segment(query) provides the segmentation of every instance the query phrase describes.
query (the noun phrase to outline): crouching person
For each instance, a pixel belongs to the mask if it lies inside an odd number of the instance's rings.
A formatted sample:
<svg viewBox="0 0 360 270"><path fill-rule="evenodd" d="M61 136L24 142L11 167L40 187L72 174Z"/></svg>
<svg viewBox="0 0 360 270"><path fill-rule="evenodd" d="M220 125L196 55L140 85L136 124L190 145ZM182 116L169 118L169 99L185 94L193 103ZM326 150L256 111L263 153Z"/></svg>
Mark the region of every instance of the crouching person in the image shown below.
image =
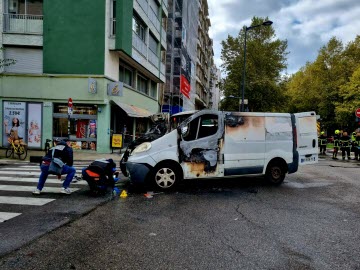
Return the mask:
<svg viewBox="0 0 360 270"><path fill-rule="evenodd" d="M33 192L34 195L39 195L43 188L49 174L49 168L52 158L59 158L64 164L61 171L61 175L65 174L67 175L63 183L63 186L61 190L61 193L69 195L71 194L71 190L69 188L71 182L76 172L75 168L73 166L73 152L72 148L68 145L66 141L55 140L53 141L57 145L50 149L49 149L48 153L42 158L42 161L40 166L41 172L38 183L37 188Z"/></svg>
<svg viewBox="0 0 360 270"><path fill-rule="evenodd" d="M82 169L82 178L86 180L89 186L91 192L96 195L105 194L109 186L114 193L119 190L115 187L115 183L118 179L118 172L116 172L116 165L112 159L98 159L93 162L87 167Z"/></svg>

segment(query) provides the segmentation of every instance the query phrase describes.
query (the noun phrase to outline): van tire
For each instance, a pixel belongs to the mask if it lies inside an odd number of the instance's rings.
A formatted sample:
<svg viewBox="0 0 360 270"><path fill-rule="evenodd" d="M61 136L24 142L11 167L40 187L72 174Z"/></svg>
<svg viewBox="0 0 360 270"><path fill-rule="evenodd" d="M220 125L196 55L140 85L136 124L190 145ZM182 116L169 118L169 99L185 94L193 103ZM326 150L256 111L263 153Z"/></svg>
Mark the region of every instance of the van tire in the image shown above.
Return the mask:
<svg viewBox="0 0 360 270"><path fill-rule="evenodd" d="M171 191L175 189L175 188L181 181L183 177L182 171L180 166L173 162L169 161L165 161L160 163L154 167L149 176L149 184L157 190L166 191Z"/></svg>
<svg viewBox="0 0 360 270"><path fill-rule="evenodd" d="M285 165L278 161L274 161L276 162L271 162L267 167L265 178L269 183L273 185L278 186L284 181L286 173L286 170Z"/></svg>

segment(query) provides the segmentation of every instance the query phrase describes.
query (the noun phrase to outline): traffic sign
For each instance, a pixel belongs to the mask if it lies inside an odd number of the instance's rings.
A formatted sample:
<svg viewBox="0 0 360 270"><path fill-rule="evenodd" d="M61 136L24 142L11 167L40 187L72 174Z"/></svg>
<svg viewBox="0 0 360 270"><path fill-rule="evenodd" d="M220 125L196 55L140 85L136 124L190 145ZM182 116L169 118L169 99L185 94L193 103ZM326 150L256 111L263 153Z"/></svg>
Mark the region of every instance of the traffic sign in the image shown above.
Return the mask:
<svg viewBox="0 0 360 270"><path fill-rule="evenodd" d="M68 101L68 107L72 108L73 107L73 103L72 98L69 98Z"/></svg>
<svg viewBox="0 0 360 270"><path fill-rule="evenodd" d="M355 116L359 118L360 118L360 108L358 108L355 112Z"/></svg>

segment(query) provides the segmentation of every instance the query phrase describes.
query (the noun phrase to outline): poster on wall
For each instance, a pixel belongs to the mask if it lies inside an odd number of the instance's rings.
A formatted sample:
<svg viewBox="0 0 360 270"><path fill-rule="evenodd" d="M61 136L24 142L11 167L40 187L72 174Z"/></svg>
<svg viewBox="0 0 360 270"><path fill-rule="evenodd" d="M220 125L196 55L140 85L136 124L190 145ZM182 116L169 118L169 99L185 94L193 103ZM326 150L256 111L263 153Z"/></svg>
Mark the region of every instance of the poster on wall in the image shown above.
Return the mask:
<svg viewBox="0 0 360 270"><path fill-rule="evenodd" d="M11 131L16 132L17 136L26 139L25 132L26 128L25 124L26 116L26 103L24 102L8 101L4 101L3 104L3 145L5 146L9 145L8 140Z"/></svg>
<svg viewBox="0 0 360 270"><path fill-rule="evenodd" d="M29 103L28 106L28 146L31 147L35 147L40 148L41 146L42 129L41 125L42 113L42 105L38 103Z"/></svg>

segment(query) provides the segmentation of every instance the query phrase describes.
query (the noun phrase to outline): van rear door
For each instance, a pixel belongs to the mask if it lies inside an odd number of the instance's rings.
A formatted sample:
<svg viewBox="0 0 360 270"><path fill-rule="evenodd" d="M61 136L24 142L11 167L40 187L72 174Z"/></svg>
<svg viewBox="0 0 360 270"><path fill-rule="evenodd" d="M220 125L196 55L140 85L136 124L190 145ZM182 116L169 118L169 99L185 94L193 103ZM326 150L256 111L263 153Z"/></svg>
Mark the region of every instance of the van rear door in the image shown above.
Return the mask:
<svg viewBox="0 0 360 270"><path fill-rule="evenodd" d="M295 113L296 125L297 150L299 154L299 165L313 164L318 162L318 150L317 135L316 116L315 112L305 112L301 113Z"/></svg>

